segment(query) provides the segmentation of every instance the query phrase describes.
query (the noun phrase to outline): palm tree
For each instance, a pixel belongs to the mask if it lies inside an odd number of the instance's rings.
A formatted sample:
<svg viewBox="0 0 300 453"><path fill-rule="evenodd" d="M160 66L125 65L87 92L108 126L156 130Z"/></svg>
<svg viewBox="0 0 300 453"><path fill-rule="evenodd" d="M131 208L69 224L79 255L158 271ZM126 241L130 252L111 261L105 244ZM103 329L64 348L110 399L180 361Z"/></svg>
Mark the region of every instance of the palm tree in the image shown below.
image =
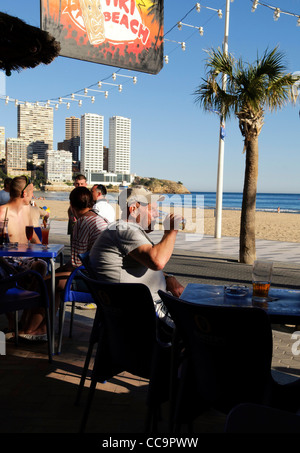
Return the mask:
<svg viewBox="0 0 300 453"><path fill-rule="evenodd" d="M237 60L231 55L224 55L220 49L208 51L209 57L206 64L207 74L203 82L194 93L196 102L206 110L216 110L227 120L233 114L238 118L240 131L244 139L244 149L246 157L242 207L240 229L240 262L252 264L256 257L255 240L255 221L256 199L258 172L258 137L264 123L264 113L266 108L271 112L281 108L292 100L291 86L299 79L287 73L283 60L283 54L276 48L270 51L266 50L262 57L257 59L254 64L245 63L241 59ZM226 79L226 90L222 88L221 80L224 75Z"/></svg>

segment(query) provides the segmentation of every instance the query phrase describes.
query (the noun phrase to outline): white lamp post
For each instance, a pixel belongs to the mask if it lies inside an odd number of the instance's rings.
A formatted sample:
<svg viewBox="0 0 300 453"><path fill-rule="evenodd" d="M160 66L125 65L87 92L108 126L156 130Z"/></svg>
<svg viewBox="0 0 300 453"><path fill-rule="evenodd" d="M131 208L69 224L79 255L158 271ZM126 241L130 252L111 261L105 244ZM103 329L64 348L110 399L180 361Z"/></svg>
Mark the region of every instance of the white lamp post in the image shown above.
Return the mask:
<svg viewBox="0 0 300 453"><path fill-rule="evenodd" d="M224 159L224 138L221 137L221 128L225 128L225 121L221 111L220 120L219 150L218 165L217 185L216 196L216 209L215 232L215 238L221 238L222 220L222 208L223 186L223 181ZM228 54L228 48L229 26L230 4L230 0L226 0L225 24L224 41L223 53L226 55ZM225 92L226 89L226 77L227 76L223 75L222 83L222 87Z"/></svg>

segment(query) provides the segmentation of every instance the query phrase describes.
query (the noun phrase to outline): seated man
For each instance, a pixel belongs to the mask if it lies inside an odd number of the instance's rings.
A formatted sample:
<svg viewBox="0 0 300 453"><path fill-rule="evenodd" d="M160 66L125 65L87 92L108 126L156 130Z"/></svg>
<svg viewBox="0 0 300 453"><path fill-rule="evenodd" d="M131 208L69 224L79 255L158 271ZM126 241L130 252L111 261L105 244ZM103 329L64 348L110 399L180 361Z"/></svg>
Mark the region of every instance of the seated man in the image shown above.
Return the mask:
<svg viewBox="0 0 300 453"><path fill-rule="evenodd" d="M78 266L82 264L78 257L78 253L83 253L89 250L92 246L99 234L107 227L107 223L99 216L91 210L93 203L91 192L86 187L79 187L70 192L70 204L76 215L77 219L76 223L74 227L71 254L71 260L67 263L56 270L56 291L55 298L56 310L60 302L60 295L64 288L68 277L73 270ZM24 314L22 321L22 328L20 331L20 337L32 341L46 340L46 327L44 310L42 308L35 311L30 310ZM45 283L49 284L49 294L50 290L51 279L47 275Z"/></svg>
<svg viewBox="0 0 300 453"><path fill-rule="evenodd" d="M115 217L116 217L114 208L108 202L105 197L107 193L107 191L106 187L100 184L99 185L95 184L92 188L91 190L94 202L93 210L96 212L109 222L111 222L115 221Z"/></svg>
<svg viewBox="0 0 300 453"><path fill-rule="evenodd" d="M28 242L26 235L26 226L33 225L33 208L30 204L33 194L33 185L30 180L26 176L14 177L10 185L10 199L8 203L0 206L0 220L4 220L5 216L8 218L8 233L10 242L18 242L26 245ZM36 243L41 243L34 231L31 242Z"/></svg>
<svg viewBox="0 0 300 453"><path fill-rule="evenodd" d="M119 203L122 214L122 219L112 223L108 227L96 241L90 252L90 264L100 280L104 282L137 283L142 283L149 287L154 301L157 314L165 322L172 327L174 323L169 317L157 293L159 289L170 292L179 298L184 288L173 276L164 275L163 270L172 254L178 230L178 226L181 220L180 216L170 215L164 222L165 230L161 241L157 244L153 243L147 233L151 231L158 215L157 206L158 196L153 195L146 188L134 188L121 191L119 198Z"/></svg>
<svg viewBox="0 0 300 453"><path fill-rule="evenodd" d="M68 211L68 235L70 235L70 244L72 240L72 235L74 226L76 222L76 216L72 210L71 206L69 206ZM78 174L75 179L74 182L74 187L87 187L87 181L85 176L81 174Z"/></svg>
<svg viewBox="0 0 300 453"><path fill-rule="evenodd" d="M8 203L0 206L0 220L8 217L8 233L10 242L17 242L23 244L27 244L28 240L26 236L26 226L33 225L32 212L33 207L30 204L33 194L33 185L30 180L26 176L14 177L10 185L10 199ZM16 272L31 269L37 271L44 277L45 277L47 269L47 265L45 261L31 258L24 258L20 257L15 259L6 259L3 261L8 262L7 266L11 266L11 270ZM35 288L34 278L32 281L26 281L26 288L34 290ZM40 243L39 238L34 231L31 241L33 243ZM13 328L13 318L8 315L9 323L9 330ZM23 322L25 322L25 317L29 316L29 312L23 312Z"/></svg>

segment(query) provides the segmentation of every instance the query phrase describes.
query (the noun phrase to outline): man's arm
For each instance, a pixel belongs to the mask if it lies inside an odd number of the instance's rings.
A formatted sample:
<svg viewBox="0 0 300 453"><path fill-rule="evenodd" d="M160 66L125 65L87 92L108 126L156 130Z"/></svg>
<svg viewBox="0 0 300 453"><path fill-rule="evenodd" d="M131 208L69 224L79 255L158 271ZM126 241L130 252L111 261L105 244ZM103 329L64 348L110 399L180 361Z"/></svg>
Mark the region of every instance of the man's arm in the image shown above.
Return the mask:
<svg viewBox="0 0 300 453"><path fill-rule="evenodd" d="M164 225L167 225L168 229L169 230L165 230L164 234L160 242L154 245L150 244L141 245L128 254L133 258L145 266L153 270L163 270L165 266L168 262L172 255L178 231L175 227L175 225L178 225L181 218L180 216L171 214L164 222Z"/></svg>
<svg viewBox="0 0 300 453"><path fill-rule="evenodd" d="M172 254L177 234L177 231L173 230L164 233L163 237L159 243L154 245L150 244L141 245L129 253L131 257L145 266L153 270L162 270L165 266L169 260Z"/></svg>

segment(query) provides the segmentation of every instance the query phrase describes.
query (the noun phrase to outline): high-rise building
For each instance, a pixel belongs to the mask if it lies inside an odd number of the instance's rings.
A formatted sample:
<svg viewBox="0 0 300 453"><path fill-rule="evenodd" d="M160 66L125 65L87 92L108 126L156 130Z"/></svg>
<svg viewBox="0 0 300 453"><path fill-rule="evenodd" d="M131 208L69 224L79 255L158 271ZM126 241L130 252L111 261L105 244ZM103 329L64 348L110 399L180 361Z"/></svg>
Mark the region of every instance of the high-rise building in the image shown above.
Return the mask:
<svg viewBox="0 0 300 453"><path fill-rule="evenodd" d="M130 174L131 143L131 119L123 117L118 116L114 116L109 119L109 151L108 168L110 172L117 173Z"/></svg>
<svg viewBox="0 0 300 453"><path fill-rule="evenodd" d="M5 127L1 126L0 127L0 161L4 160L5 158Z"/></svg>
<svg viewBox="0 0 300 453"><path fill-rule="evenodd" d="M32 159L32 154L37 154L39 158L43 159L45 156L45 151L48 149L53 149L53 108L48 106L45 107L25 102L25 104L18 104L18 137L26 141L28 145L28 157Z"/></svg>
<svg viewBox="0 0 300 453"><path fill-rule="evenodd" d="M108 171L108 154L109 150L107 146L106 148L104 145L103 150L103 169L104 171Z"/></svg>
<svg viewBox="0 0 300 453"><path fill-rule="evenodd" d="M62 151L56 150L47 150L45 154L45 176L47 181L51 182L55 182L72 181L72 154L68 151L60 150Z"/></svg>
<svg viewBox="0 0 300 453"><path fill-rule="evenodd" d="M7 174L12 175L16 174L18 175L27 172L27 141L19 138L8 138L6 142L6 164L5 166Z"/></svg>
<svg viewBox="0 0 300 453"><path fill-rule="evenodd" d="M80 169L81 173L85 174L90 171L97 172L103 171L103 147L104 125L104 117L100 115L88 113L81 116L81 150Z"/></svg>
<svg viewBox="0 0 300 453"><path fill-rule="evenodd" d="M80 134L80 118L72 117L70 117L65 119L65 142L63 143L66 143L67 149L65 148L63 149L70 151L72 154L73 161L78 161L79 159Z"/></svg>

